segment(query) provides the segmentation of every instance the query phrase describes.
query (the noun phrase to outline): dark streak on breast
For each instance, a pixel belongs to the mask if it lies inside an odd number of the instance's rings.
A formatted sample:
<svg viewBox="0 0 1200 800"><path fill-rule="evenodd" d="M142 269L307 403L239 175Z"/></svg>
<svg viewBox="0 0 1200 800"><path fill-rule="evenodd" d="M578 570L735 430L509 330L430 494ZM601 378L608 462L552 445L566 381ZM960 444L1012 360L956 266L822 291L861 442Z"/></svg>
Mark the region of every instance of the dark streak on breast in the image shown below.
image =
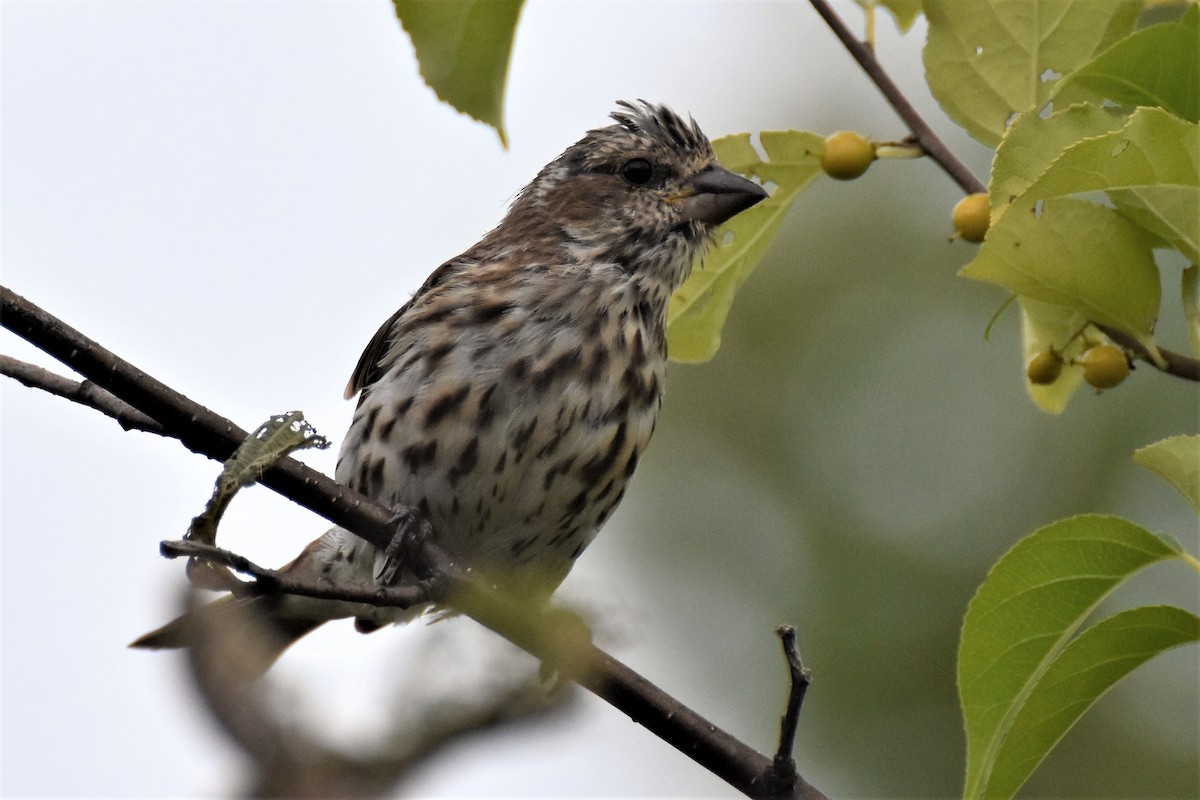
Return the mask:
<svg viewBox="0 0 1200 800"><path fill-rule="evenodd" d="M432 463L436 457L437 439L432 439L422 444L412 445L404 449L401 454L411 473L415 474L418 470Z"/></svg>
<svg viewBox="0 0 1200 800"><path fill-rule="evenodd" d="M456 462L448 471L447 478L452 488L456 487L460 479L474 470L478 461L479 439L475 436L462 450Z"/></svg>
<svg viewBox="0 0 1200 800"><path fill-rule="evenodd" d="M470 384L465 384L457 389L441 396L430 405L426 413L425 426L427 430L435 426L462 405L470 391Z"/></svg>
<svg viewBox="0 0 1200 800"><path fill-rule="evenodd" d="M616 462L625 444L627 435L627 422L622 419L612 437L605 451L595 456L580 467L579 473L580 477L585 483L592 484L600 480L612 467Z"/></svg>

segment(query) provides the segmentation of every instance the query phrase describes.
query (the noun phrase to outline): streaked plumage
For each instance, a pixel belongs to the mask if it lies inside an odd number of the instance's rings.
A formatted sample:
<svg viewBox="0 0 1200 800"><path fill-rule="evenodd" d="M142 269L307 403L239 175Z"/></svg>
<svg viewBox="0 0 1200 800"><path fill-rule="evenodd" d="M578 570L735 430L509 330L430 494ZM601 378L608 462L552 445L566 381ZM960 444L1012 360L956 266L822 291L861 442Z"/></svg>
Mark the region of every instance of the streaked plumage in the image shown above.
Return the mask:
<svg viewBox="0 0 1200 800"><path fill-rule="evenodd" d="M619 501L654 428L666 375L666 302L705 247L715 225L767 196L761 188L718 167L708 141L695 123L645 102L621 105L612 125L592 131L552 162L520 193L502 222L471 249L439 267L411 299L379 329L361 357L346 392L361 397L339 458L336 479L385 504L414 507L431 522L439 543L458 560L513 587L547 593L557 586ZM379 551L350 533L334 528L305 551L288 569L359 585L371 585L379 567ZM282 646L326 619L356 615L363 630L406 616L395 611L293 598L253 601L289 622ZM145 646L177 645L151 634L136 643Z"/></svg>

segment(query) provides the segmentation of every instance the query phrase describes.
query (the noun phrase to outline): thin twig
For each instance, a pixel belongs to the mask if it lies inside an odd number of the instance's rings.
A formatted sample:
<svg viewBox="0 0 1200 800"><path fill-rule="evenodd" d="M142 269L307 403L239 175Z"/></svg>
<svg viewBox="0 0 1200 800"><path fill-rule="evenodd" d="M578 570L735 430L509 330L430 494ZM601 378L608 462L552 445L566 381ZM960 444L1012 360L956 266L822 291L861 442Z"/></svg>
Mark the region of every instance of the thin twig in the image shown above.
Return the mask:
<svg viewBox="0 0 1200 800"><path fill-rule="evenodd" d="M98 410L117 421L126 430L137 430L162 435L166 435L159 423L90 381L76 381L59 375L36 365L0 354L0 374L13 378L28 387L40 389L49 393Z"/></svg>
<svg viewBox="0 0 1200 800"><path fill-rule="evenodd" d="M787 793L770 792L766 784L772 761L719 728L611 656L588 643L582 645L546 635L545 626L505 612L505 607L494 605L495 593L468 584L454 588L454 609L469 616L584 686L693 760L749 797L824 798L823 794L800 777ZM244 430L158 381L7 288L0 286L0 324L161 423L167 432L195 452L224 461L248 435ZM381 505L288 457L262 475L262 484L385 550L395 530L396 512ZM562 658L569 648L571 658Z"/></svg>
<svg viewBox="0 0 1200 800"><path fill-rule="evenodd" d="M949 149L932 130L883 69L871 48L855 36L825 0L810 0L811 4L878 88L912 133L917 144L968 194L986 192L986 187Z"/></svg>
<svg viewBox="0 0 1200 800"><path fill-rule="evenodd" d="M1137 339L1122 331L1102 324L1091 323L1108 337L1138 358L1168 374L1188 380L1200 382L1200 360L1195 359L1161 347L1157 348L1164 364L1159 366L1146 348Z"/></svg>
<svg viewBox="0 0 1200 800"><path fill-rule="evenodd" d="M408 586L360 590L345 586L315 584L296 578L286 572L263 567L238 554L222 548L188 540L175 540L160 542L160 552L168 558L188 557L226 566L255 580L234 592L246 594L264 594L285 593L323 599L367 604L384 607L408 608L441 599L440 594L422 586Z"/></svg>
<svg viewBox="0 0 1200 800"><path fill-rule="evenodd" d="M954 154L933 131L883 69L870 46L856 37L829 5L827 0L809 0L812 5L909 128L917 145L931 158L967 193L982 193L987 191L986 187ZM1160 366L1136 339L1110 327L1096 325L1107 335L1123 347L1167 374L1193 381L1200 381L1200 360L1159 348L1165 363Z"/></svg>
<svg viewBox="0 0 1200 800"><path fill-rule="evenodd" d="M797 646L795 627L788 625L781 625L777 630L788 665L790 678L789 693L786 709L781 721L781 729L778 749L773 760L770 779L782 787L789 786L796 778L796 764L793 755L801 708L808 687L811 682L811 671L804 666Z"/></svg>

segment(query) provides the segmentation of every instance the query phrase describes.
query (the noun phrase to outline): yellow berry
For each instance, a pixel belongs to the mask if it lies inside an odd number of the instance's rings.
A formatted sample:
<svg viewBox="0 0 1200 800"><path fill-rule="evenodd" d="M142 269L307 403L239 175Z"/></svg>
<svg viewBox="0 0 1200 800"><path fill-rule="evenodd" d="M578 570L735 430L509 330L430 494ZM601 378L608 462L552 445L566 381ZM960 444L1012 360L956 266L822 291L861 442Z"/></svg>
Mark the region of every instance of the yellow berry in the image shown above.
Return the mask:
<svg viewBox="0 0 1200 800"><path fill-rule="evenodd" d="M1028 363L1026 372L1030 383L1037 385L1046 385L1055 382L1061 373L1063 362L1062 358L1052 347L1037 354Z"/></svg>
<svg viewBox="0 0 1200 800"><path fill-rule="evenodd" d="M820 160L821 167L830 177L841 180L848 180L859 177L866 171L875 157L875 148L872 143L857 133L846 131L842 131L833 134L826 138L824 148Z"/></svg>
<svg viewBox="0 0 1200 800"><path fill-rule="evenodd" d="M966 241L977 243L982 242L989 227L990 206L988 196L984 193L975 193L966 196L957 203L953 210L952 217L953 225L957 233Z"/></svg>
<svg viewBox="0 0 1200 800"><path fill-rule="evenodd" d="M1079 359L1079 363L1083 368L1083 377L1086 382L1097 389L1107 389L1119 385L1126 377L1131 369L1125 352L1111 345L1096 345L1087 350Z"/></svg>

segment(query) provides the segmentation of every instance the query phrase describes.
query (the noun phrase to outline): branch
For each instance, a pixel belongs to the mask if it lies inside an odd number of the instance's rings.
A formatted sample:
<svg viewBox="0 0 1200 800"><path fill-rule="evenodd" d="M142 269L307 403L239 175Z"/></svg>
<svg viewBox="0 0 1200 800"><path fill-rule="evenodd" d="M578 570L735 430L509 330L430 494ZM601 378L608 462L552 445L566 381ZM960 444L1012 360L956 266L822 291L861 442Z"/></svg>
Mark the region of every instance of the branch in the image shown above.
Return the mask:
<svg viewBox="0 0 1200 800"><path fill-rule="evenodd" d="M859 41L825 0L810 0L811 4L878 88L888 102L909 128L917 144L968 194L986 192L986 187L949 149L933 131L882 68L873 51L865 42Z"/></svg>
<svg viewBox="0 0 1200 800"><path fill-rule="evenodd" d="M562 642L563 637L547 636L544 621L505 613L505 603L495 604L496 593L465 583L453 587L454 607L589 689L656 735L746 795L756 797L824 798L823 794L799 777L786 792L772 792L767 783L773 761L714 725L590 642ZM171 389L5 287L0 287L0 324L161 423L165 431L193 451L218 460L225 460L248 434L229 421ZM386 549L394 531L395 512L288 457L264 473L261 482L278 493L358 535L381 549Z"/></svg>
<svg viewBox="0 0 1200 800"><path fill-rule="evenodd" d="M224 418L156 380L5 287L0 288L0 324L159 423L165 436L176 438L191 451L224 462L249 434ZM261 483L385 550L393 535L395 512L373 502L290 457L263 474Z"/></svg>
<svg viewBox="0 0 1200 800"><path fill-rule="evenodd" d="M808 687L811 682L811 671L803 665L797 646L795 628L789 625L782 625L777 630L789 668L790 686L787 706L781 722L781 730L778 750L774 758L770 779L781 787L789 787L797 778L796 765L793 754L801 707Z"/></svg>
<svg viewBox="0 0 1200 800"><path fill-rule="evenodd" d="M330 584L324 585L313 584L284 572L262 567L240 555L224 549L190 540L160 542L160 551L164 557L171 559L182 557L197 558L225 566L252 577L254 581L229 588L237 596L280 593L301 595L320 599L367 604L383 607L409 608L428 602L442 599L442 593L420 586L380 588L368 591Z"/></svg>
<svg viewBox="0 0 1200 800"><path fill-rule="evenodd" d="M1195 359L1173 351L1158 347L1158 352L1164 363L1159 367L1147 349L1135 338L1120 330L1093 322L1092 324L1115 342L1138 358L1150 364L1165 373L1188 380L1200 382L1200 360Z"/></svg>
<svg viewBox="0 0 1200 800"><path fill-rule="evenodd" d="M4 355L0 355L0 373L16 379L27 387L41 389L52 394L100 411L115 420L126 430L137 430L166 436L159 423L90 381L77 381L64 377L38 366Z"/></svg>

